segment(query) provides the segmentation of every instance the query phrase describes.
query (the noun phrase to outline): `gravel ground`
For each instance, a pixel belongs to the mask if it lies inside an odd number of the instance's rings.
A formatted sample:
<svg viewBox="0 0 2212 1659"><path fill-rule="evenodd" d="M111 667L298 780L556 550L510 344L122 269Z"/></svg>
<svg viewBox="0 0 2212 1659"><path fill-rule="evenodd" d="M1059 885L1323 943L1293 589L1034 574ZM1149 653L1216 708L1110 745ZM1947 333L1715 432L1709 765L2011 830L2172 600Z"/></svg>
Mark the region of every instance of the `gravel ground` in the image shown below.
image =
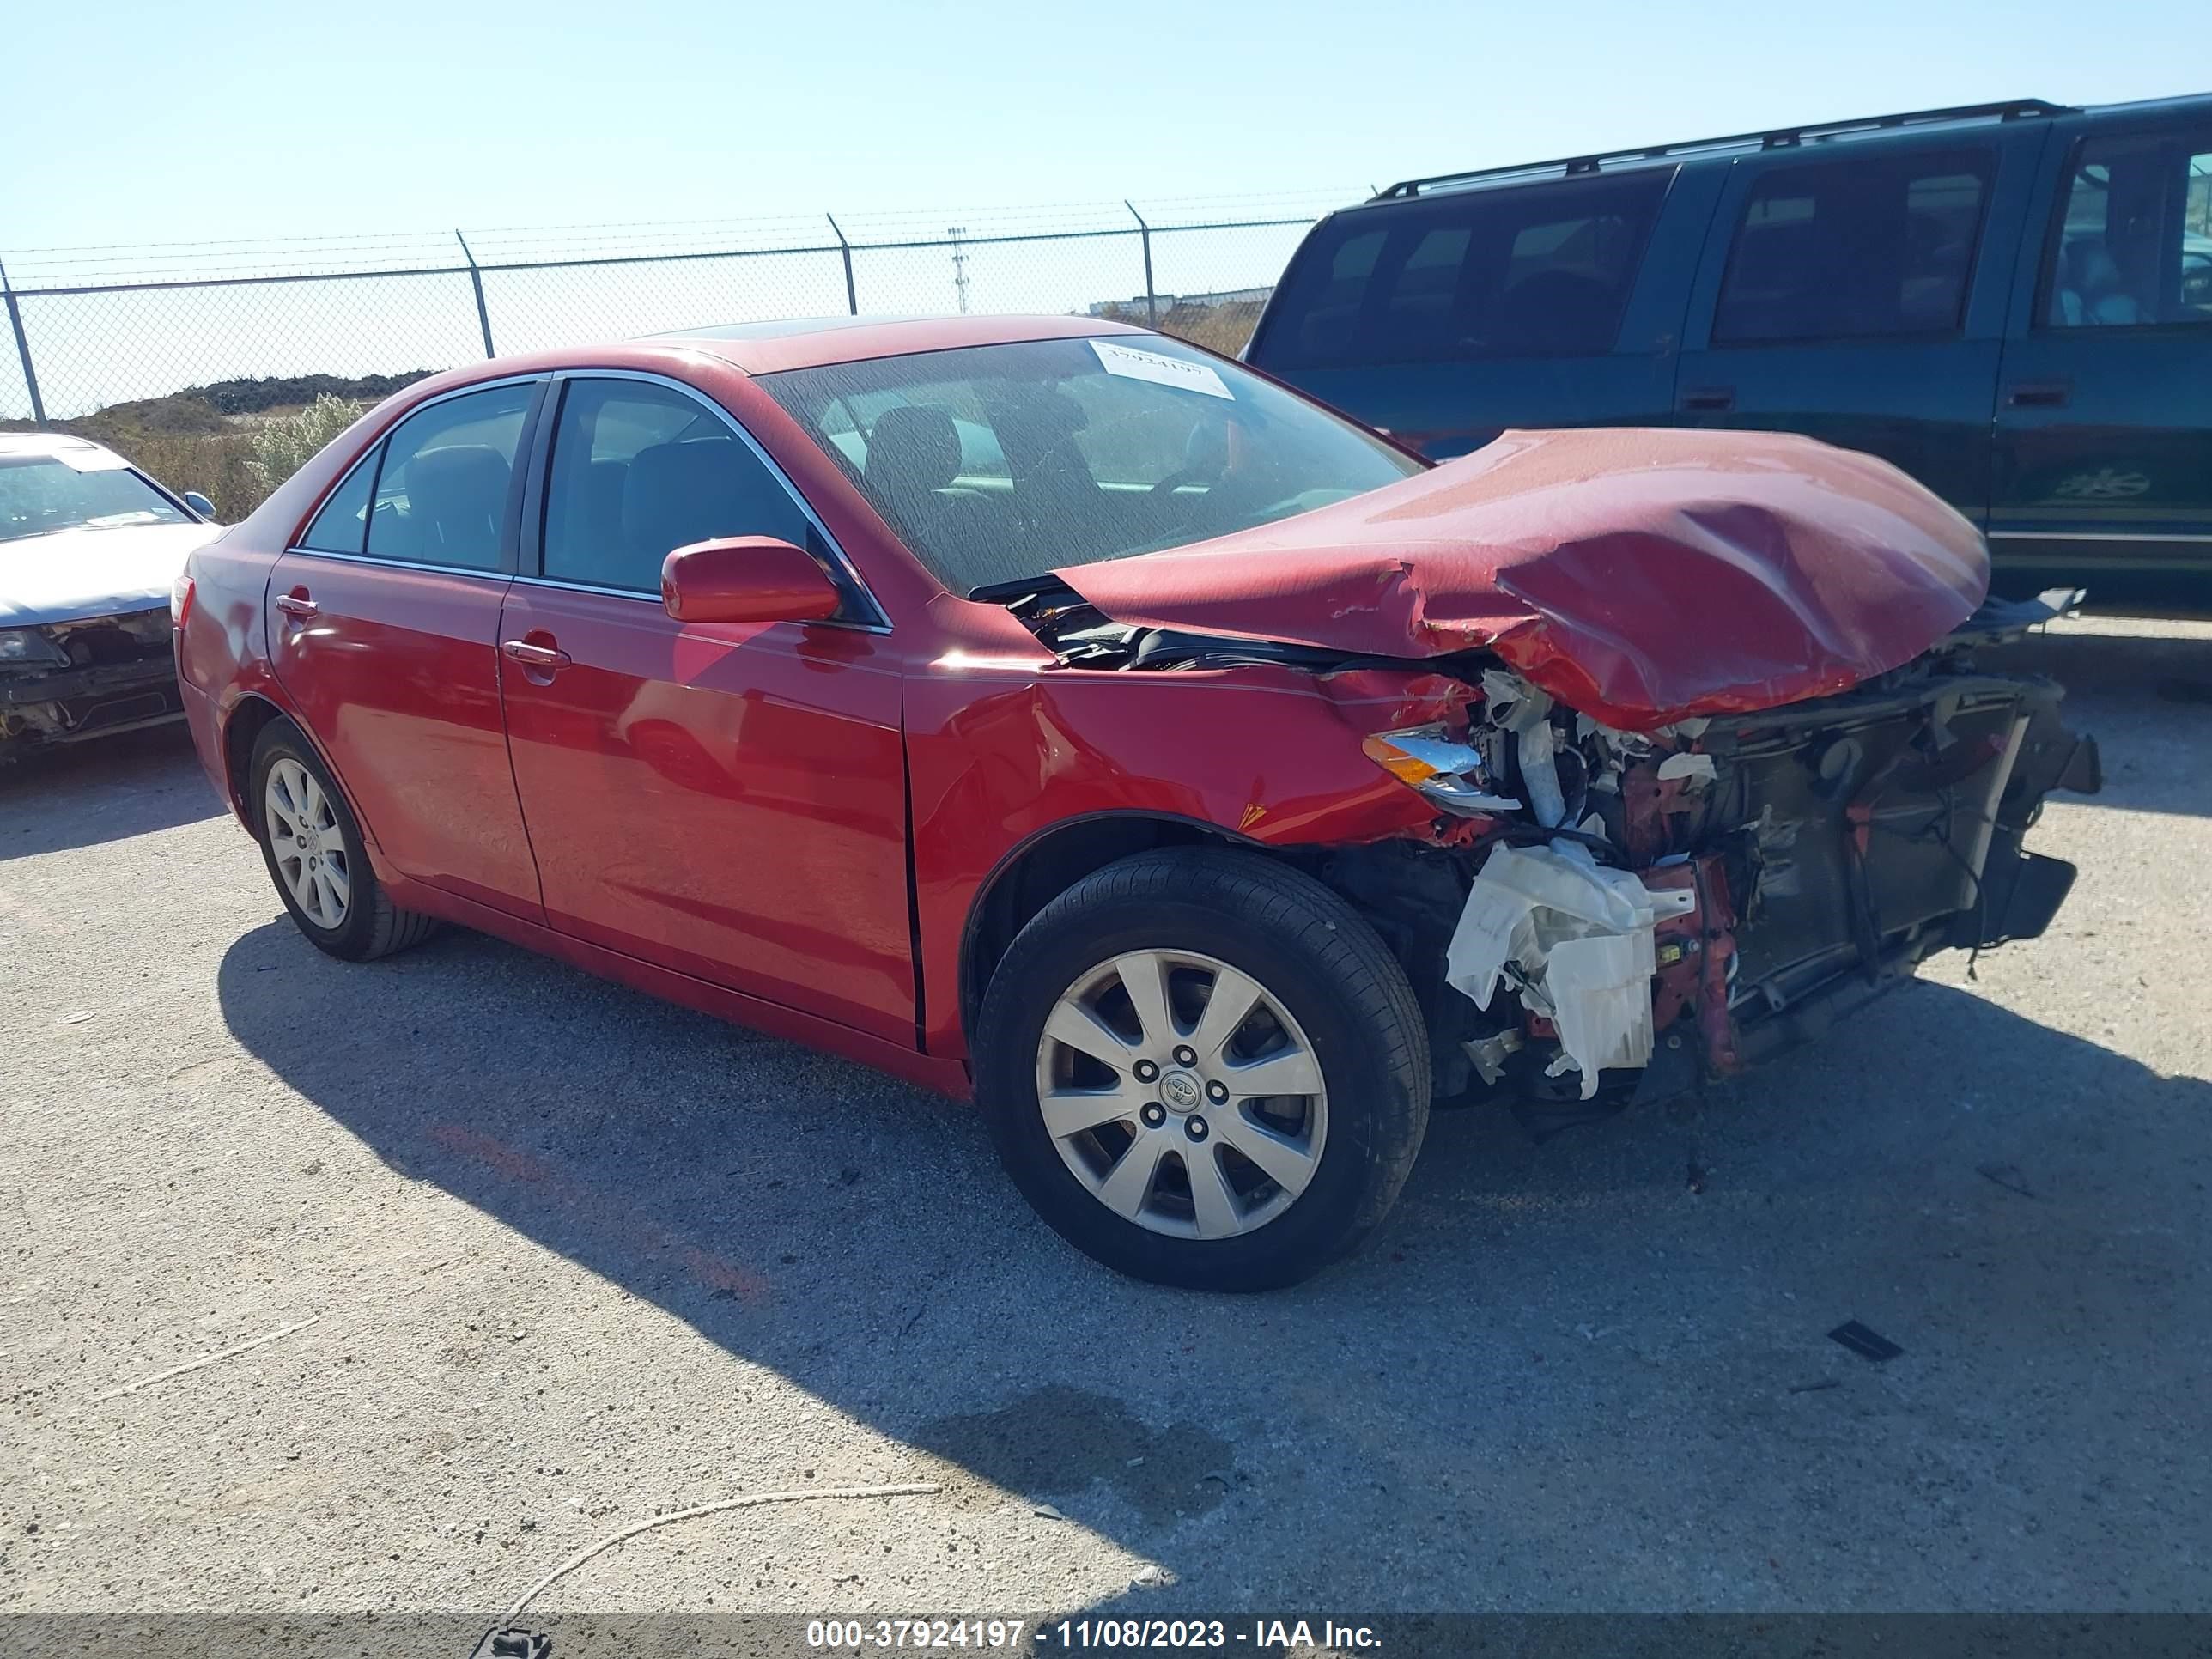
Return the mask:
<svg viewBox="0 0 2212 1659"><path fill-rule="evenodd" d="M1393 1224L1370 1253L1298 1291L1256 1300L1207 1298L1121 1283L1070 1253L1018 1203L968 1112L865 1071L709 1021L465 933L368 968L323 959L284 921L251 843L216 806L179 728L119 738L0 775L0 928L12 975L0 1035L0 1611L498 1609L577 1547L659 1511L776 1489L930 1480L939 1494L793 1504L690 1520L625 1543L560 1580L538 1605L556 1609L1031 1612L1080 1608L2143 1610L2212 1608L2211 1297L2212 1024L2206 1017L2212 626L2073 624L2014 653L2073 685L2073 720L2103 740L2108 793L2053 803L2033 843L2084 870L2052 938L1936 970L1853 1028L1731 1090L1533 1146L1502 1113L1442 1115ZM1878 1368L1824 1334L1854 1317L1904 1346ZM125 1384L280 1330L264 1345L134 1390Z"/></svg>

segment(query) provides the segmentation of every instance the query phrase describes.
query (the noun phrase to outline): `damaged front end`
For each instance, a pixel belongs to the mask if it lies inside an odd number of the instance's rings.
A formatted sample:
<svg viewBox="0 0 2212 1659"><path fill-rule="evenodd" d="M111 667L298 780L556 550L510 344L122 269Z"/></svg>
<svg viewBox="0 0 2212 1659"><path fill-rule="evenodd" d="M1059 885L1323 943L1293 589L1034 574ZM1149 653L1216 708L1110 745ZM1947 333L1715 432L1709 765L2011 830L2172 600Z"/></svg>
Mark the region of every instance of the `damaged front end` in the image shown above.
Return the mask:
<svg viewBox="0 0 2212 1659"><path fill-rule="evenodd" d="M1437 770L1417 786L1465 822L1465 847L1455 854L1466 893L1444 921L1432 877L1409 878L1405 848L1342 848L1333 860L1336 878L1386 918L1408 961L1425 969L1440 1095L1485 1085L1556 1103L1664 1096L1820 1034L1946 948L1978 949L2043 933L2072 885L2072 865L2026 851L2022 842L2052 789L2094 793L2101 785L2094 744L2065 732L2054 683L1978 667L1975 652L2059 611L2063 601L1986 608L1923 658L1842 693L1747 715L1684 720L1644 733L1612 730L1493 667L1467 727L1369 739Z"/></svg>
<svg viewBox="0 0 2212 1659"><path fill-rule="evenodd" d="M183 708L176 676L171 610L166 604L157 608L23 627L0 628L0 763L45 744L68 744L182 718Z"/></svg>
<svg viewBox="0 0 2212 1659"><path fill-rule="evenodd" d="M1973 950L2043 933L2073 883L2074 867L2022 846L2048 792L2100 787L2095 745L2064 731L2056 684L1982 666L1980 652L2061 612L2077 595L2021 605L1987 604L1927 652L1842 691L1752 712L1683 718L1642 731L1620 730L1565 705L1484 651L1427 657L1419 671L1456 678L1468 692L1441 721L1366 736L1366 755L1437 809L1425 834L1312 850L1316 872L1362 908L1405 964L1428 1019L1437 1097L1510 1097L1540 1130L1724 1076L1829 1028L1945 949ZM1304 645L1232 639L1115 623L1068 590L1018 597L1010 605L1071 666L1171 672L1265 662L1310 670L1321 687L1414 665Z"/></svg>

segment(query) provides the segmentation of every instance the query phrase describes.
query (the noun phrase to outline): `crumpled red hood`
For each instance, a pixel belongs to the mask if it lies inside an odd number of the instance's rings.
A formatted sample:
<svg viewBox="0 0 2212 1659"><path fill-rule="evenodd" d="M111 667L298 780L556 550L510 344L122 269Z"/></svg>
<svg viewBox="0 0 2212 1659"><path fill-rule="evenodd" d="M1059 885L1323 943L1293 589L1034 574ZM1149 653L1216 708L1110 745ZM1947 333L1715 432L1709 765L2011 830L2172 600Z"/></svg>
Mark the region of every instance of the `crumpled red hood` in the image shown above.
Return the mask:
<svg viewBox="0 0 2212 1659"><path fill-rule="evenodd" d="M1213 541L1054 573L1115 621L1403 659L1485 647L1565 704L1622 729L1646 729L1688 717L1753 711L1838 690L1907 662L1965 620L1986 593L1987 550L1972 525L1888 463L1791 434L1656 428L1509 431L1483 450L1352 500Z"/></svg>

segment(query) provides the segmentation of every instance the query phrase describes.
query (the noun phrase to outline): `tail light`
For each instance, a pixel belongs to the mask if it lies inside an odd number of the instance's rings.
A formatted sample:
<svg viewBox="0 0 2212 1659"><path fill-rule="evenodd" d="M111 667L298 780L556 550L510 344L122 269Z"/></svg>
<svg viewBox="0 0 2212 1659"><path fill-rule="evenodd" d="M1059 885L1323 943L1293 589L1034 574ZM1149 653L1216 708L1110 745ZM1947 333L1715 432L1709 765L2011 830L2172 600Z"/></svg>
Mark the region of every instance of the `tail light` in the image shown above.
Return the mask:
<svg viewBox="0 0 2212 1659"><path fill-rule="evenodd" d="M189 617L195 594L194 579L188 571L179 575L173 584L170 607L173 629L181 630Z"/></svg>

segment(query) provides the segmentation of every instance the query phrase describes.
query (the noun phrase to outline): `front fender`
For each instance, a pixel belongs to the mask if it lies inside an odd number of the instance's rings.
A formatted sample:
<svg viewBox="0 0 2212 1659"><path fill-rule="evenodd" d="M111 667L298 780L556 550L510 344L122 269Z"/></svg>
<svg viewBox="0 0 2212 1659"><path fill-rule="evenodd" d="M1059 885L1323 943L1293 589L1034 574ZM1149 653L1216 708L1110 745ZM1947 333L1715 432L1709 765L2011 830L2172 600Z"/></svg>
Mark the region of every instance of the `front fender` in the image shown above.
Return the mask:
<svg viewBox="0 0 2212 1659"><path fill-rule="evenodd" d="M1462 682L1427 669L1365 669L1322 676L1274 665L1167 672L1057 670L987 664L938 666L908 684L907 720L918 941L930 1054L962 1054L960 952L973 908L994 873L1018 848L1055 825L1079 819L1139 815L1210 827L1256 846L1333 845L1435 835L1436 808L1379 769L1362 751L1360 739L1370 732L1441 720L1477 695Z"/></svg>

